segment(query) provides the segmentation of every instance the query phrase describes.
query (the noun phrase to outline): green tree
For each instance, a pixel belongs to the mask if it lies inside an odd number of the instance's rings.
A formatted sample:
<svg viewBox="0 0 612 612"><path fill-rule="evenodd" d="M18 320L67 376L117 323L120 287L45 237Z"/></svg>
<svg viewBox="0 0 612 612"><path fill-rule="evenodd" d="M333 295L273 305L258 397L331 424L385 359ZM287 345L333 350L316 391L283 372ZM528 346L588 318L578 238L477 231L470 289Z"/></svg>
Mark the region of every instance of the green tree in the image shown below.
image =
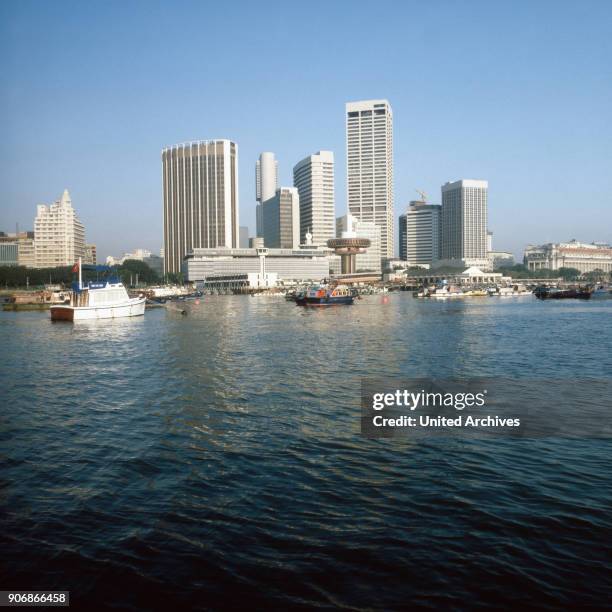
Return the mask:
<svg viewBox="0 0 612 612"><path fill-rule="evenodd" d="M135 284L138 279L138 284L154 284L160 281L158 274L149 266L144 262L139 260L129 259L123 262L117 269L118 274L124 284L128 285L132 283Z"/></svg>
<svg viewBox="0 0 612 612"><path fill-rule="evenodd" d="M580 271L574 268L566 267L562 267L557 270L557 275L567 281L574 280L580 276Z"/></svg>

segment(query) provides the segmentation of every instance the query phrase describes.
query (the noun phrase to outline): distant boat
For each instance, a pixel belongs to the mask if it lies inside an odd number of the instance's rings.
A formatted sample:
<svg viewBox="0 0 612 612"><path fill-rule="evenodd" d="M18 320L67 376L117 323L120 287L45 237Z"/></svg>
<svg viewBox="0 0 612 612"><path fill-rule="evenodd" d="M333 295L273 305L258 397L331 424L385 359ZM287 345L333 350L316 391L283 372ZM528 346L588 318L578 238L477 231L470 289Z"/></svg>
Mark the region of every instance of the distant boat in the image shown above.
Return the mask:
<svg viewBox="0 0 612 612"><path fill-rule="evenodd" d="M349 305L353 304L355 296L353 291L348 287L344 285L339 285L333 288L325 285L318 285L308 288L304 293L296 295L295 301L298 305L309 306L318 306Z"/></svg>
<svg viewBox="0 0 612 612"><path fill-rule="evenodd" d="M562 289L545 287L538 287L533 292L536 297L541 300L552 299L591 299L591 290L587 288Z"/></svg>
<svg viewBox="0 0 612 612"><path fill-rule="evenodd" d="M593 290L591 294L591 299L612 299L612 287L608 286L600 285Z"/></svg>
<svg viewBox="0 0 612 612"><path fill-rule="evenodd" d="M109 278L103 281L89 282L84 286L82 281L81 264L79 259L79 263L74 265L73 272L78 271L79 275L78 283L73 289L70 304L54 305L50 308L52 321L70 321L118 318L144 315L146 297L130 298L123 284L116 278ZM111 271L105 266L97 266L96 271Z"/></svg>

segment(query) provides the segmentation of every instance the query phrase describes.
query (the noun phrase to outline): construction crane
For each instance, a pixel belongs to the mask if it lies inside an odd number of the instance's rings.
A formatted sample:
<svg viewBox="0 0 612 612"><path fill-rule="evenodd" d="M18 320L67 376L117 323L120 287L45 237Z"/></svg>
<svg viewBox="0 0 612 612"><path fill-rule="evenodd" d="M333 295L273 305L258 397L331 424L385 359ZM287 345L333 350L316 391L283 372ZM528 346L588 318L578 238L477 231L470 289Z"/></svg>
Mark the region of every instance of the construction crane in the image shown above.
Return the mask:
<svg viewBox="0 0 612 612"><path fill-rule="evenodd" d="M420 195L421 199L421 201L426 202L427 200L427 194L421 190L415 189L416 192Z"/></svg>

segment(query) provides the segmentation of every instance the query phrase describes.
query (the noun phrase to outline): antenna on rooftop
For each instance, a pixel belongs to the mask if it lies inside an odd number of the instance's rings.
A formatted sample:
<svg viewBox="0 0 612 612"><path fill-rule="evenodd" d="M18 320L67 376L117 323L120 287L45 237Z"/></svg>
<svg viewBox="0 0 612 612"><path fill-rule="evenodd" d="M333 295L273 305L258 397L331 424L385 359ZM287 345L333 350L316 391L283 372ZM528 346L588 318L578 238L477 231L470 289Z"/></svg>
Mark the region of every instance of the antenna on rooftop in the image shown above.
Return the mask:
<svg viewBox="0 0 612 612"><path fill-rule="evenodd" d="M427 194L423 191L416 189L414 190L420 195L421 199L421 201L426 202L427 200Z"/></svg>

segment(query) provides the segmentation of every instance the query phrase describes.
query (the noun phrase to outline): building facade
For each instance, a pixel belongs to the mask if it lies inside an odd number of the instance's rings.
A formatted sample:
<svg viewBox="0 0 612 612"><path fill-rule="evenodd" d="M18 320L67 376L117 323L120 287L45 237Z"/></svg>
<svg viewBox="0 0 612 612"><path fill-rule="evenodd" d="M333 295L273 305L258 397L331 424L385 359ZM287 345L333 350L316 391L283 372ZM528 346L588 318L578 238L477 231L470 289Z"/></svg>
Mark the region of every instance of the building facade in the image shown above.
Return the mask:
<svg viewBox="0 0 612 612"><path fill-rule="evenodd" d="M441 232L441 251L439 264L443 265L476 266L486 269L488 265L487 254L487 226L488 184L487 180L472 180L464 179L442 185Z"/></svg>
<svg viewBox="0 0 612 612"><path fill-rule="evenodd" d="M266 201L261 205L264 234L264 246L268 248L281 248L298 249L300 242L300 220L299 197L297 189L292 187L280 187L276 192L274 196Z"/></svg>
<svg viewBox="0 0 612 612"><path fill-rule="evenodd" d="M88 264L95 265L97 264L97 249L95 244L85 244L85 251L84 255L83 262Z"/></svg>
<svg viewBox="0 0 612 612"><path fill-rule="evenodd" d="M18 243L15 241L0 241L0 266L19 266L18 257Z"/></svg>
<svg viewBox="0 0 612 612"><path fill-rule="evenodd" d="M508 252L494 251L490 251L486 254L489 261L489 269L494 270L507 267L511 267L515 265L515 260L513 254Z"/></svg>
<svg viewBox="0 0 612 612"><path fill-rule="evenodd" d="M256 199L257 203L256 208L256 237L264 237L263 231L262 206L263 202L273 197L279 187L278 172L278 163L273 152L262 152L256 162L255 176L256 178Z"/></svg>
<svg viewBox="0 0 612 612"><path fill-rule="evenodd" d="M64 190L62 197L49 206L43 205L38 205L34 231L34 252L35 268L57 267L73 265L79 258L83 258L85 254L85 231L74 210L68 190Z"/></svg>
<svg viewBox="0 0 612 612"><path fill-rule="evenodd" d="M566 243L550 243L539 246L528 246L524 252L524 264L532 271L543 269L557 270L561 268L573 268L579 270L582 274L598 270L608 273L612 272L612 247L604 243L583 243L573 240Z"/></svg>
<svg viewBox="0 0 612 612"><path fill-rule="evenodd" d="M334 156L332 151L319 151L318 153L308 156L296 164L293 169L293 182L298 191L300 206L300 242L305 243L307 233L312 234L312 244L319 246L327 245L327 240L335 236L334 175Z"/></svg>
<svg viewBox="0 0 612 612"><path fill-rule="evenodd" d="M347 180L347 194L348 212L363 222L373 222L381 228L381 257L394 258L393 177L393 119L391 106L387 100L368 100L346 103Z"/></svg>
<svg viewBox="0 0 612 612"><path fill-rule="evenodd" d="M249 231L247 226L239 226L239 243L238 248L248 248L249 244Z"/></svg>
<svg viewBox="0 0 612 612"><path fill-rule="evenodd" d="M365 253L355 255L355 272L370 272L381 273L382 269L382 264L381 227L374 223L369 221L361 221L349 213L336 219L336 237L340 238L344 235L349 235L353 234L357 238L366 238L370 240L370 244Z"/></svg>
<svg viewBox="0 0 612 612"><path fill-rule="evenodd" d="M183 270L187 280L191 282L205 282L206 278L253 273L259 273L263 279L267 274L274 273L280 281L317 282L329 277L330 271L330 261L325 251L316 249L311 250L303 249L294 250L288 249L250 248L251 249L196 249L188 255L183 264Z"/></svg>
<svg viewBox="0 0 612 612"><path fill-rule="evenodd" d="M17 265L29 268L35 268L35 262L34 231L25 231L11 234L5 234L4 232L0 232L0 243L16 243L18 248L17 259Z"/></svg>
<svg viewBox="0 0 612 612"><path fill-rule="evenodd" d="M168 147L162 151L163 194L164 206L164 269L166 273L178 273L181 269L181 263L186 254L195 248L237 247L239 238L238 155L238 145L230 140L210 140L186 143Z"/></svg>
<svg viewBox="0 0 612 612"><path fill-rule="evenodd" d="M412 201L409 205L407 212L399 217L399 227L400 259L416 266L430 265L440 258L441 212L441 205L428 204L424 201Z"/></svg>

